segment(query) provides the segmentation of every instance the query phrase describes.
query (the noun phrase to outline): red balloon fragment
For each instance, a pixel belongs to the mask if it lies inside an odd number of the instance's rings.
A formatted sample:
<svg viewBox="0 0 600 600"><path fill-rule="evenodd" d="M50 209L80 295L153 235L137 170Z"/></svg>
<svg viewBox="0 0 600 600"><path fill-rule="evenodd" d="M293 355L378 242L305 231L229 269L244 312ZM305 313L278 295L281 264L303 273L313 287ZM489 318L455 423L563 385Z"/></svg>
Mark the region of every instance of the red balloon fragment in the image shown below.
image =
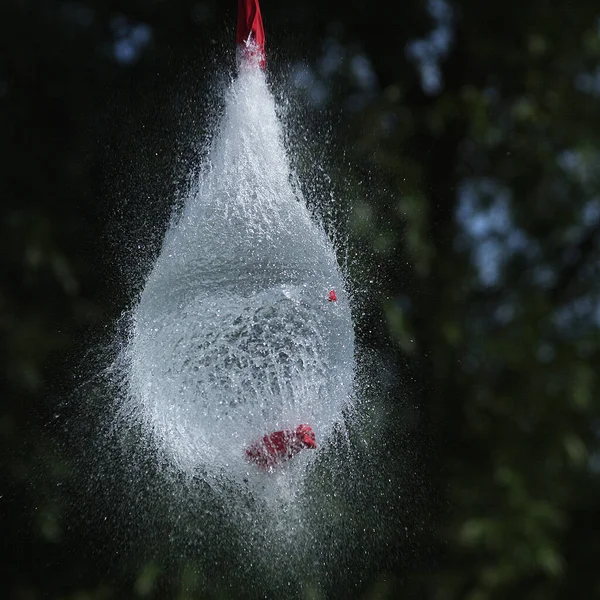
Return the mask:
<svg viewBox="0 0 600 600"><path fill-rule="evenodd" d="M264 470L271 469L290 459L304 449L309 448L313 449L317 446L314 433L310 425L305 424L301 424L293 430L283 430L274 432L251 444L246 450L246 459Z"/></svg>

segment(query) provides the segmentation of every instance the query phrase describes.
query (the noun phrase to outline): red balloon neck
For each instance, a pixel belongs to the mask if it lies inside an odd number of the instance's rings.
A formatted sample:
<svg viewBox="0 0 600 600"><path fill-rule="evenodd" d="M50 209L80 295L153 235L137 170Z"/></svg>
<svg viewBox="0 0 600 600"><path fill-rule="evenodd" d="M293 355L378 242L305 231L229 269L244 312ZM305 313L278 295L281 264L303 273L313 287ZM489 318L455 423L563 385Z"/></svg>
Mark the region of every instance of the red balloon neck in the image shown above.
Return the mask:
<svg viewBox="0 0 600 600"><path fill-rule="evenodd" d="M266 62L264 50L265 37L260 8L258 0L238 0L238 20L236 38L237 45L241 48L243 58L251 62L256 62L261 68L265 67Z"/></svg>

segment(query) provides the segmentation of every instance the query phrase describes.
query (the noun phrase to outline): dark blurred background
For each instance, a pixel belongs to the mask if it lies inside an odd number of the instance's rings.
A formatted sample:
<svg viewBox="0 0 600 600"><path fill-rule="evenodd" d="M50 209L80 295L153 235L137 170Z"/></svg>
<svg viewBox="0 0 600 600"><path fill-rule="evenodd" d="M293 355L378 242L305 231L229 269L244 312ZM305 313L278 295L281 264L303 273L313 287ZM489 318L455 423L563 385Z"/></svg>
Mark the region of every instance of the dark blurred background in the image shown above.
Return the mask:
<svg viewBox="0 0 600 600"><path fill-rule="evenodd" d="M600 320L600 6L593 0L482 3L474 0L382 1L262 0L270 75L280 100L284 89L302 108L296 130L306 126L347 214L351 271L360 301L356 332L362 346L385 358L395 376L386 409L388 432L411 430L410 442L389 447L411 453L415 474L385 494L410 494L405 528L397 517L389 529L389 556L376 556L347 597L449 600L600 598L600 406L597 400ZM23 600L228 597L227 591L196 593L193 561L176 577L161 581L161 565L151 562L120 570L105 569L85 548L94 544L94 532L73 521L76 459L59 412L83 375L77 366L82 355L93 353L131 302L169 214L221 106L214 93L233 71L236 3L211 0L2 0L0 7L0 197L2 205L0 315L2 364L0 422L0 597ZM320 598L318 590L306 589L305 598Z"/></svg>

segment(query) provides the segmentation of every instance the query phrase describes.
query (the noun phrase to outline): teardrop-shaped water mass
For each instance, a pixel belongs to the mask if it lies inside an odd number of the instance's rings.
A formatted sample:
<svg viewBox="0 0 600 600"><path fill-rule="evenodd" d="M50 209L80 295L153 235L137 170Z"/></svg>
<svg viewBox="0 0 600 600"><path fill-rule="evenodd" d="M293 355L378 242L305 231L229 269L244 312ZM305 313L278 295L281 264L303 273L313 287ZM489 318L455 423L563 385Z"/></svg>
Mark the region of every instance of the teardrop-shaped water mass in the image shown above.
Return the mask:
<svg viewBox="0 0 600 600"><path fill-rule="evenodd" d="M320 451L350 401L354 369L354 337L348 297L332 243L320 225L312 218L299 191L291 183L291 171L274 102L262 70L244 62L227 93L224 116L198 181L176 221L167 230L159 257L149 275L134 313L127 352L129 367L129 412L133 411L143 424L144 433L182 470L227 471L238 481L255 467L246 463L244 450L253 441L270 432L307 423L313 427L320 450L304 452L290 461L295 469L307 464ZM330 301L329 292L336 291L337 301Z"/></svg>

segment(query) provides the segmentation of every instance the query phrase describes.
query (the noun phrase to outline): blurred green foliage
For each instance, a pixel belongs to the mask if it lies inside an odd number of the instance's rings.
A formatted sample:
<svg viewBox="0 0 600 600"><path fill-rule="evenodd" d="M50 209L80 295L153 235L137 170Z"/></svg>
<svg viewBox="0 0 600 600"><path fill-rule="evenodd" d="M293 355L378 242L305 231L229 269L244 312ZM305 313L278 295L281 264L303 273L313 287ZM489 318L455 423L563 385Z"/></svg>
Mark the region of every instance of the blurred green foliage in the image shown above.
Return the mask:
<svg viewBox="0 0 600 600"><path fill-rule="evenodd" d="M600 408L598 396L600 309L600 127L600 7L592 1L478 3L472 0L408 2L392 7L383 2L263 2L272 77L307 82L296 86L308 118L326 128L333 117L330 151L332 184L349 209L349 270L355 287L357 334L362 345L385 355L398 377L391 400L373 411L387 411L389 429L408 427L418 475L408 489L417 494L419 476L428 480L417 503L432 516L411 546L397 520L385 533L397 542L387 559L374 558L358 589L336 591L342 597L488 600L509 597L539 599L600 597ZM81 352L90 352L132 298L131 275L116 253L133 257L139 243L155 244L196 148L185 134L191 127L200 138L211 127L208 108L202 104L221 64L232 66L231 42L236 8L209 1L4 0L0 9L0 140L2 393L0 420L0 508L3 546L10 551L1 565L1 597L24 599L193 598L204 587L194 563L180 565L175 584L158 562L149 562L138 571L107 571L80 549L83 526L73 518L76 459L56 418L58 402L71 394ZM303 597L320 599L326 592L308 585ZM245 596L223 585L213 597ZM399 559L402 547L417 559ZM407 409L407 394L419 416Z"/></svg>

